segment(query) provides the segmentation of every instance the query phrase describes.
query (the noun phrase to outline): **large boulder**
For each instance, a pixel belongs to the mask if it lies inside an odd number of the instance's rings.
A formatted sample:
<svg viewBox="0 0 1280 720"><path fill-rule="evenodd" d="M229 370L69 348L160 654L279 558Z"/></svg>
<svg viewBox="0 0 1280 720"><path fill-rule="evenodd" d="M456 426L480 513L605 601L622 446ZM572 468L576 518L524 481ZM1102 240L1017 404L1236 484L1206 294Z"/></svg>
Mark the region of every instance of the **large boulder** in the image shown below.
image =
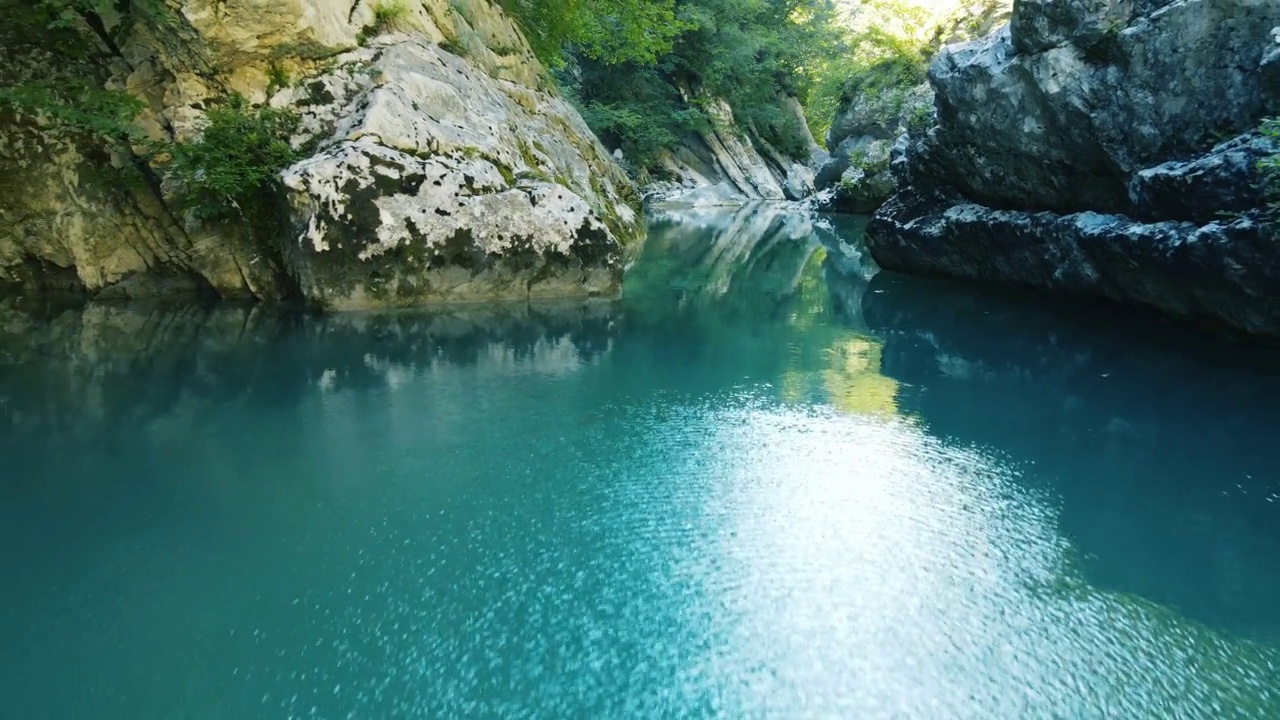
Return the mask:
<svg viewBox="0 0 1280 720"><path fill-rule="evenodd" d="M826 211L853 213L870 213L882 205L893 193L895 186L890 170L893 139L864 136L847 138L831 154L830 159L821 166L815 176L815 186L824 192L817 206Z"/></svg>
<svg viewBox="0 0 1280 720"><path fill-rule="evenodd" d="M1134 3L1097 2L1019 2L1009 28L980 42L949 48L936 57L929 76L936 92L939 121L934 151L950 182L970 198L987 204L1071 211L1089 209L1126 210L1128 181L1137 170L1200 151L1215 133L1240 132L1257 123L1264 110L1259 67L1280 16L1280 5L1263 0L1185 0L1132 16Z"/></svg>
<svg viewBox="0 0 1280 720"><path fill-rule="evenodd" d="M820 204L823 209L837 212L866 213L874 211L893 194L894 184L889 171L890 150L896 138L931 118L933 111L933 94L927 83L862 86L853 82L826 135L829 158L816 169L815 188L824 192Z"/></svg>
<svg viewBox="0 0 1280 720"><path fill-rule="evenodd" d="M348 308L427 301L613 293L621 278L623 247L637 239L640 229L630 184L570 106L559 97L494 77L425 40L395 36L335 59L335 68L272 98L275 105L305 106L303 142L320 139L316 153L283 173L299 234L286 255L305 296L327 307ZM315 95L325 102L306 102Z"/></svg>
<svg viewBox="0 0 1280 720"><path fill-rule="evenodd" d="M1260 213L1257 162L1278 148L1255 131L1263 117L1279 108L1264 90L1264 62L1277 45L1272 31L1280 22L1280 4L1261 0L1178 0L1142 1L1017 2L1010 27L984 40L943 50L931 66L930 79L937 96L937 122L901 146L893 163L900 191L870 225L868 244L875 258L888 269L1004 282L1146 306L1177 315L1203 318L1251 333L1280 336L1280 309L1268 297L1280 274L1280 254Z"/></svg>
<svg viewBox="0 0 1280 720"><path fill-rule="evenodd" d="M206 108L232 93L299 113L302 123L293 145L309 156L283 173L278 210L268 223L199 220L191 215L139 159L82 137L64 137L34 118L22 118L0 131L5 163L37 179L27 189L0 197L0 280L28 292L65 286L96 297L154 295L182 289L261 299L300 297L322 308L356 308L436 301L607 294L619 289L625 253L643 237L638 192L570 105L560 98L513 21L496 5L482 0L409 0L390 21L374 4L324 0L181 0L155 22L133 22L92 58L102 86L125 90L146 104L138 123L157 139L188 140L198 135ZM142 182L126 183L125 171L141 173Z"/></svg>

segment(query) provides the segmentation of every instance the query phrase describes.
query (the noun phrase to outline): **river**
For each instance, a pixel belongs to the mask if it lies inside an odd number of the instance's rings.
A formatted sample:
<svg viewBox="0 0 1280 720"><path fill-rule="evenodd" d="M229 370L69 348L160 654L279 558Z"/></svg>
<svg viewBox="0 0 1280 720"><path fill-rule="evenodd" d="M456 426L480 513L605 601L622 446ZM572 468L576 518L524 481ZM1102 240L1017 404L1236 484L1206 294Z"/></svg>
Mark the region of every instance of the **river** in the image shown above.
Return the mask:
<svg viewBox="0 0 1280 720"><path fill-rule="evenodd" d="M657 217L619 302L473 306L318 317L244 306L101 307L39 315L0 309L0 714L11 718L134 720L169 718L1280 718L1280 368L1272 354L1107 310L1076 308L876 272L857 244L865 218L810 218L758 208Z"/></svg>

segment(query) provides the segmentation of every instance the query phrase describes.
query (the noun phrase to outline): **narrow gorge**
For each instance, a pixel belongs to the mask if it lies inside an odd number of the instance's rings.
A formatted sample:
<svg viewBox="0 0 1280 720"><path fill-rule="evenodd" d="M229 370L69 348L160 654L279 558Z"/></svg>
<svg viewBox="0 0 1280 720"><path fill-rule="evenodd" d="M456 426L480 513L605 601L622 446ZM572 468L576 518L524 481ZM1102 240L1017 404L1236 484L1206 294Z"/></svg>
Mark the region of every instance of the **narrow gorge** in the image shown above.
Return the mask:
<svg viewBox="0 0 1280 720"><path fill-rule="evenodd" d="M487 718L994 720L1069 718L1276 720L1280 712L1280 78L1280 0L0 0L0 644L0 717L41 720L231 720Z"/></svg>

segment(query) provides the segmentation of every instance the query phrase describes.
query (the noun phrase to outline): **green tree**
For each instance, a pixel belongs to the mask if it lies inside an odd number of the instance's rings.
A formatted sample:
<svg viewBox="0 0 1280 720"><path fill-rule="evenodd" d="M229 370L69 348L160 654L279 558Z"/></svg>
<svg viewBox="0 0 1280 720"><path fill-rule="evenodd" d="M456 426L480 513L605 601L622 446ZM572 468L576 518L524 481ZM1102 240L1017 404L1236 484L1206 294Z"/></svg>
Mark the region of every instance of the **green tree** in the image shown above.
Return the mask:
<svg viewBox="0 0 1280 720"><path fill-rule="evenodd" d="M687 131L708 129L711 121L700 103L711 97L728 101L739 127L751 138L799 158L807 153L805 127L784 102L787 95L804 99L811 85L809 68L833 49L840 38L834 27L834 0L681 0L651 4L634 0L514 0L513 8L540 57L556 70L561 85L582 110L585 120L608 146L621 148L635 170L650 168L662 149L675 146Z"/></svg>
<svg viewBox="0 0 1280 720"><path fill-rule="evenodd" d="M223 103L209 110L204 119L199 137L189 142L160 144L153 147L155 161L168 181L173 183L185 206L199 219L234 219L238 217L253 221L269 218L278 173L299 158L300 153L291 146L290 140L299 120L292 112L266 107L253 107L241 96L233 95Z"/></svg>
<svg viewBox="0 0 1280 720"><path fill-rule="evenodd" d="M693 0L681 7L693 28L681 36L675 48L678 74L707 94L727 99L737 119L755 139L762 140L792 156L801 157L808 151L799 121L780 101L787 95L806 101L812 83L807 69L821 57L833 51L840 39L834 25L834 3L829 0Z"/></svg>
<svg viewBox="0 0 1280 720"><path fill-rule="evenodd" d="M672 40L685 28L675 14L675 0L505 0L504 5L519 21L536 55L549 67L558 68L564 65L569 54L574 53L609 64L629 62L652 63L671 49Z"/></svg>

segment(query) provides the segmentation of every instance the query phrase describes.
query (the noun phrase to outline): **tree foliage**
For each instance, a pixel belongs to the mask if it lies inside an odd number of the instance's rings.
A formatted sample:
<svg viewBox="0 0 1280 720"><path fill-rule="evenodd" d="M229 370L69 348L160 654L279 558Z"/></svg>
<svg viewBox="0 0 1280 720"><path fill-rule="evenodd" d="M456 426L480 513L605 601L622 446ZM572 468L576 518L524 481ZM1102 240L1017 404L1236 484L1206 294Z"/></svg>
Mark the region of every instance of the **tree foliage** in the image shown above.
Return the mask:
<svg viewBox="0 0 1280 720"><path fill-rule="evenodd" d="M1010 7L1010 0L846 0L846 13L839 21L841 37L839 51L826 54L809 67L814 82L806 106L806 114L815 133L825 133L836 113L853 97L913 87L925 81L929 59L945 44L982 37L1005 23Z"/></svg>
<svg viewBox="0 0 1280 720"><path fill-rule="evenodd" d="M786 96L804 97L811 83L807 68L832 47L834 0L511 0L511 5L542 62L555 69L562 86L579 105L586 120L608 146L620 148L636 169L651 166L662 149L675 146L686 131L711 129L712 119L701 105L710 98L724 98L732 109L737 123L751 138L798 157L807 153L806 129L785 103Z"/></svg>
<svg viewBox="0 0 1280 720"><path fill-rule="evenodd" d="M127 143L139 138L140 132L133 122L144 104L126 93L100 89L84 78L65 77L0 87L0 107L9 106L21 114L29 114L69 130L82 133L108 143Z"/></svg>
<svg viewBox="0 0 1280 720"><path fill-rule="evenodd" d="M271 198L278 173L299 158L300 153L291 146L289 140L297 126L298 118L291 112L264 106L254 108L240 95L232 95L227 101L211 109L204 118L199 137L188 142L159 144L153 147L154 158L166 179L173 184L184 205L199 219L232 219L239 217L251 220L267 215L265 203Z"/></svg>
<svg viewBox="0 0 1280 720"><path fill-rule="evenodd" d="M11 14L11 22L0 30L4 47L41 52L48 60L12 76L0 74L0 108L48 127L56 127L128 156L132 153L137 169L150 173L148 163L156 166L194 216L201 219L264 218L278 172L299 157L289 142L298 121L293 113L268 107L254 107L237 94L210 108L195 139L185 142L149 141L134 121L146 104L128 93L104 87L99 56L120 54L119 45L139 23L161 28L170 18L162 0L38 0ZM285 85L289 82L283 70L272 68L272 84ZM387 24L395 20L386 12L379 19Z"/></svg>
<svg viewBox="0 0 1280 720"><path fill-rule="evenodd" d="M829 0L700 0L687 6L696 28L682 36L677 48L681 71L707 94L727 99L737 119L752 135L797 158L807 153L807 143L800 120L781 101L786 95L806 101L813 82L808 70L822 56L836 50L839 38L833 23L835 5Z"/></svg>
<svg viewBox="0 0 1280 720"><path fill-rule="evenodd" d="M505 6L519 20L532 47L543 63L552 68L564 67L569 52L586 58L608 64L632 62L650 64L671 50L673 40L686 28L684 21L677 17L674 0L505 0Z"/></svg>

